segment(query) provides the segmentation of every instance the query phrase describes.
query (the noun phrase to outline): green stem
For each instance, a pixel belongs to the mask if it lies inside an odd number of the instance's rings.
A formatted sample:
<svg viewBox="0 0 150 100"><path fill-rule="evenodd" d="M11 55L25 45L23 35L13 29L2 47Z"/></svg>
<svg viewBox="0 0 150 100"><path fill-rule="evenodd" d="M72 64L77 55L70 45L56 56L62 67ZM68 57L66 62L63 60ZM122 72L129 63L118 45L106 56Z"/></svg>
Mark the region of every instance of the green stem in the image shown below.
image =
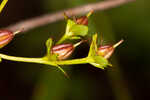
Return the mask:
<svg viewBox="0 0 150 100"><path fill-rule="evenodd" d="M55 62L59 65L66 65L79 64L83 64L91 62L90 61L90 59L86 57L86 58L75 59L62 61L57 61Z"/></svg>
<svg viewBox="0 0 150 100"><path fill-rule="evenodd" d="M4 54L0 54L0 58L13 61L23 62L36 63L50 65L54 66L61 65L65 65L80 64L88 63L92 60L91 59L86 57L86 58L75 59L71 60L59 61L49 61L46 59L45 58L47 57L37 58L31 58L21 57L9 56Z"/></svg>
<svg viewBox="0 0 150 100"><path fill-rule="evenodd" d="M23 62L36 63L44 64L55 65L54 63L49 61L50 62L46 63L44 62L47 61L42 58L31 58L21 57L9 56L4 54L0 54L0 58L13 61Z"/></svg>
<svg viewBox="0 0 150 100"><path fill-rule="evenodd" d="M0 14L1 12L8 1L9 0L3 0L1 4L0 5Z"/></svg>

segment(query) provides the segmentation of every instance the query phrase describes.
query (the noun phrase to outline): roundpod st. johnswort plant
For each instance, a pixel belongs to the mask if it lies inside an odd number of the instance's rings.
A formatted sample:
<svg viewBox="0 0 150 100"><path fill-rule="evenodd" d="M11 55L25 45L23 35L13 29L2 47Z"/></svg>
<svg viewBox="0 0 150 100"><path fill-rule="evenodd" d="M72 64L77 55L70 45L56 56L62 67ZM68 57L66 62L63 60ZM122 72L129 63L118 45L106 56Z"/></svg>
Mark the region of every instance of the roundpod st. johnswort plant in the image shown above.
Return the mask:
<svg viewBox="0 0 150 100"><path fill-rule="evenodd" d="M84 16L80 17L75 20L69 19L67 19L67 23L65 33L62 37L58 42L54 43L53 42L52 38L49 38L46 42L47 51L45 55L46 56L44 56L40 58L36 58L20 57L11 56L0 53L0 59L12 60L13 61L26 62L33 63L44 64L53 66L57 67L67 76L66 72L59 66L65 65L82 64L88 63L98 68L104 69L105 68L111 64L108 61L108 60L114 51L114 50L117 46L123 42L123 40L120 41L112 46L110 45L100 46L98 49L97 40L98 36L95 33L92 37L92 41L90 47L89 52L87 57L83 58L68 59L68 57L70 57L76 47L80 45L80 44L86 40L81 39L88 34L88 19L91 14L91 12ZM0 30L0 45L1 49L3 47L10 42L16 33L21 31L13 32L6 30ZM81 42L74 43L76 44L71 43L72 40L73 42L75 38L77 40ZM63 43L67 40L70 40L70 43Z"/></svg>

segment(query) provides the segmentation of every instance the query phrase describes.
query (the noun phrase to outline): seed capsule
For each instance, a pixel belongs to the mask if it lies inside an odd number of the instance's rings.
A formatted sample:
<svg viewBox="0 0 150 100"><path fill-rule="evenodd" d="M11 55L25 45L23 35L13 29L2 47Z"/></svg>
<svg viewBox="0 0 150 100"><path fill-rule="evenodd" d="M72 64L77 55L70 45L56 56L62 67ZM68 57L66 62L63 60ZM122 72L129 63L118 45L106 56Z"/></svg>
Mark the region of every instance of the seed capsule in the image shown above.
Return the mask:
<svg viewBox="0 0 150 100"><path fill-rule="evenodd" d="M113 46L109 45L104 45L106 46L100 46L98 49L98 53L97 51L98 55L102 56L107 59L111 56L114 51L114 50Z"/></svg>
<svg viewBox="0 0 150 100"><path fill-rule="evenodd" d="M1 29L0 32L0 48L4 47L6 45L13 39L14 35L12 31L6 30L5 29Z"/></svg>
<svg viewBox="0 0 150 100"><path fill-rule="evenodd" d="M57 54L58 55L58 59L61 60L68 58L72 53L74 50L74 45L70 44L60 44L62 45L57 45L53 47L52 46L51 53L53 54Z"/></svg>
<svg viewBox="0 0 150 100"><path fill-rule="evenodd" d="M68 44L70 43L66 44L63 44L57 45L53 47L52 46L51 53L53 54L57 54L58 55L58 59L61 60L67 59L70 55L71 57L71 55L73 52L75 48L76 47L80 45L82 43L87 41L85 40L83 40L75 44Z"/></svg>
<svg viewBox="0 0 150 100"><path fill-rule="evenodd" d="M81 17L76 19L76 23L79 24L84 25L88 25L88 17L87 16L83 16Z"/></svg>
<svg viewBox="0 0 150 100"><path fill-rule="evenodd" d="M98 50L97 54L101 56L102 56L107 59L110 58L114 51L116 47L120 45L123 41L124 40L120 40L119 42L113 45L109 45L101 46L98 48Z"/></svg>

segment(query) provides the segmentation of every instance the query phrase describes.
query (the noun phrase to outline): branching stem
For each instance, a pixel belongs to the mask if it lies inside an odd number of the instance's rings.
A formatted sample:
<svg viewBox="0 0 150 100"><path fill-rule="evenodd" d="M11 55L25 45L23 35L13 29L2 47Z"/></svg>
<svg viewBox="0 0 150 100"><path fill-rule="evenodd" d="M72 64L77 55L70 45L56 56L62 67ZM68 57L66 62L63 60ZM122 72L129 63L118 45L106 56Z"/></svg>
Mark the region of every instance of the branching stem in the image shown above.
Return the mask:
<svg viewBox="0 0 150 100"><path fill-rule="evenodd" d="M68 60L62 61L64 60L60 61L49 61L46 59L44 58L46 57L38 58L34 58L20 57L11 56L3 54L0 54L0 58L13 61L23 62L36 63L50 65L54 66L59 65L66 65L79 64L83 64L88 63L92 61L91 59L87 57L85 58L76 59Z"/></svg>

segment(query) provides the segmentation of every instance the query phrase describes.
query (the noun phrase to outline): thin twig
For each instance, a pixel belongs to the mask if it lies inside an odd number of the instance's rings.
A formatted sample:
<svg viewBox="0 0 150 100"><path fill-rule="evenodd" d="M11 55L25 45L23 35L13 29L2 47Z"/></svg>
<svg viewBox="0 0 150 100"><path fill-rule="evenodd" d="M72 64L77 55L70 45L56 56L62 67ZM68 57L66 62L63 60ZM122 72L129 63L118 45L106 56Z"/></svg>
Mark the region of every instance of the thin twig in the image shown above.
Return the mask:
<svg viewBox="0 0 150 100"><path fill-rule="evenodd" d="M80 6L73 8L65 10L60 11L55 13L47 14L33 18L22 21L15 24L13 24L5 28L12 30L13 31L15 31L21 28L24 28L23 32L28 31L34 28L45 25L51 23L64 19L63 12L67 13L68 16L75 15L79 15L84 14L92 10L96 11L100 11L105 10L119 6L123 4L125 4L132 1L136 1L134 0L105 0L107 1L103 1L91 4L87 4L82 6Z"/></svg>

